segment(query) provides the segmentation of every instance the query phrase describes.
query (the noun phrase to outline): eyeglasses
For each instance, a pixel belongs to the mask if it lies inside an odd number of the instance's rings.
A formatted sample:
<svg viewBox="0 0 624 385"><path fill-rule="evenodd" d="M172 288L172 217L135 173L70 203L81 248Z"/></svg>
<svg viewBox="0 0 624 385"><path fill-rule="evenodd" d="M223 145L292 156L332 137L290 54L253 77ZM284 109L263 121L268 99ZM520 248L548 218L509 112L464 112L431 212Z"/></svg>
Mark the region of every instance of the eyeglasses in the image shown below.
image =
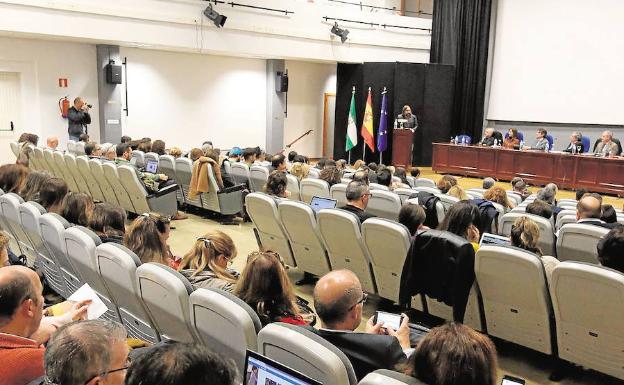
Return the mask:
<svg viewBox="0 0 624 385"><path fill-rule="evenodd" d="M348 309L349 311L356 307L356 306L360 304L364 304L367 300L368 296L368 294L364 292L362 292L362 298L352 306Z"/></svg>
<svg viewBox="0 0 624 385"><path fill-rule="evenodd" d="M131 360L130 357L128 357L124 366L123 367L109 370L99 373L96 375L87 380L84 384L86 385L87 384L95 378L98 377L104 377L112 373L128 370L131 364Z"/></svg>

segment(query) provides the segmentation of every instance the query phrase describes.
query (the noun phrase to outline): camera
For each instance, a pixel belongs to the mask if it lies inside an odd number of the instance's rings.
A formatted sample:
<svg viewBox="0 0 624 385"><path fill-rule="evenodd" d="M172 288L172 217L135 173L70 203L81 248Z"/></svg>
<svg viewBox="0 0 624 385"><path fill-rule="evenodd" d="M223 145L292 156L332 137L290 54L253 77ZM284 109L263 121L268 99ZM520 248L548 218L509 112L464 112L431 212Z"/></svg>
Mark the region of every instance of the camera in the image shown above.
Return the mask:
<svg viewBox="0 0 624 385"><path fill-rule="evenodd" d="M92 108L92 105L91 104L87 104L86 105L88 108Z"/></svg>

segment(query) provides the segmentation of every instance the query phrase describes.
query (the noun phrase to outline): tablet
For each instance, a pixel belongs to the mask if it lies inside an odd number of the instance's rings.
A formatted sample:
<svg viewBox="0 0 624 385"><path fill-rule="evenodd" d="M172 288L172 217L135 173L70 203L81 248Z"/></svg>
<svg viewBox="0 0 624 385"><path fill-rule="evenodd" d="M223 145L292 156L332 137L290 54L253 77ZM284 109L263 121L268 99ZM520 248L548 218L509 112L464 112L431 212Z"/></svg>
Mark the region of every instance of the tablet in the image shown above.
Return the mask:
<svg viewBox="0 0 624 385"><path fill-rule="evenodd" d="M323 209L334 208L336 207L337 201L333 199L314 196L311 201L310 204L311 208L317 213L321 210Z"/></svg>
<svg viewBox="0 0 624 385"><path fill-rule="evenodd" d="M489 245L510 246L511 244L510 239L507 237L502 236L489 233L484 233L481 239L479 246Z"/></svg>
<svg viewBox="0 0 624 385"><path fill-rule="evenodd" d="M247 350L245 365L244 385L322 385L321 383L309 377L273 360L252 351Z"/></svg>
<svg viewBox="0 0 624 385"><path fill-rule="evenodd" d="M147 160L145 170L146 172L156 174L158 169L158 162L154 160Z"/></svg>

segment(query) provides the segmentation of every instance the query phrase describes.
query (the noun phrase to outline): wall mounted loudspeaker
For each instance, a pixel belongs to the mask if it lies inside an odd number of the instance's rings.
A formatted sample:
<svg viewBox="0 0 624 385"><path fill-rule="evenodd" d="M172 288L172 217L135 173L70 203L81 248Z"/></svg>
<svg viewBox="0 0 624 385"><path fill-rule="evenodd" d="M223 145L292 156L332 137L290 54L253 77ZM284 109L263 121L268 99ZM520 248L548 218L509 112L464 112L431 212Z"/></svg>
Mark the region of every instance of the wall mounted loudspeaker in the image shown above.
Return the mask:
<svg viewBox="0 0 624 385"><path fill-rule="evenodd" d="M276 92L288 92L288 74L287 70L284 72L277 72L276 81L275 86L276 84Z"/></svg>
<svg viewBox="0 0 624 385"><path fill-rule="evenodd" d="M106 65L106 82L110 84L122 84L122 66L120 65L115 65L114 63L110 63Z"/></svg>

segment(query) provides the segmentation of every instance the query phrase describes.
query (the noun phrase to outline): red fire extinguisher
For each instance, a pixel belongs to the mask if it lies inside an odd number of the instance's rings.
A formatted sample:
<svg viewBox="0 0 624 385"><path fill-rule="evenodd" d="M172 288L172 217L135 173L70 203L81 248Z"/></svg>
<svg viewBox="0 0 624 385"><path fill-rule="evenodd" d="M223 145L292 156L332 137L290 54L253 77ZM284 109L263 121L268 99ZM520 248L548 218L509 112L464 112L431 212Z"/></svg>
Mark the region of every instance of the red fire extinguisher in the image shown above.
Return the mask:
<svg viewBox="0 0 624 385"><path fill-rule="evenodd" d="M70 103L67 97L68 96L62 97L64 98L59 99L59 107L61 114L61 115L63 118L67 118L68 114L68 111L70 107Z"/></svg>

